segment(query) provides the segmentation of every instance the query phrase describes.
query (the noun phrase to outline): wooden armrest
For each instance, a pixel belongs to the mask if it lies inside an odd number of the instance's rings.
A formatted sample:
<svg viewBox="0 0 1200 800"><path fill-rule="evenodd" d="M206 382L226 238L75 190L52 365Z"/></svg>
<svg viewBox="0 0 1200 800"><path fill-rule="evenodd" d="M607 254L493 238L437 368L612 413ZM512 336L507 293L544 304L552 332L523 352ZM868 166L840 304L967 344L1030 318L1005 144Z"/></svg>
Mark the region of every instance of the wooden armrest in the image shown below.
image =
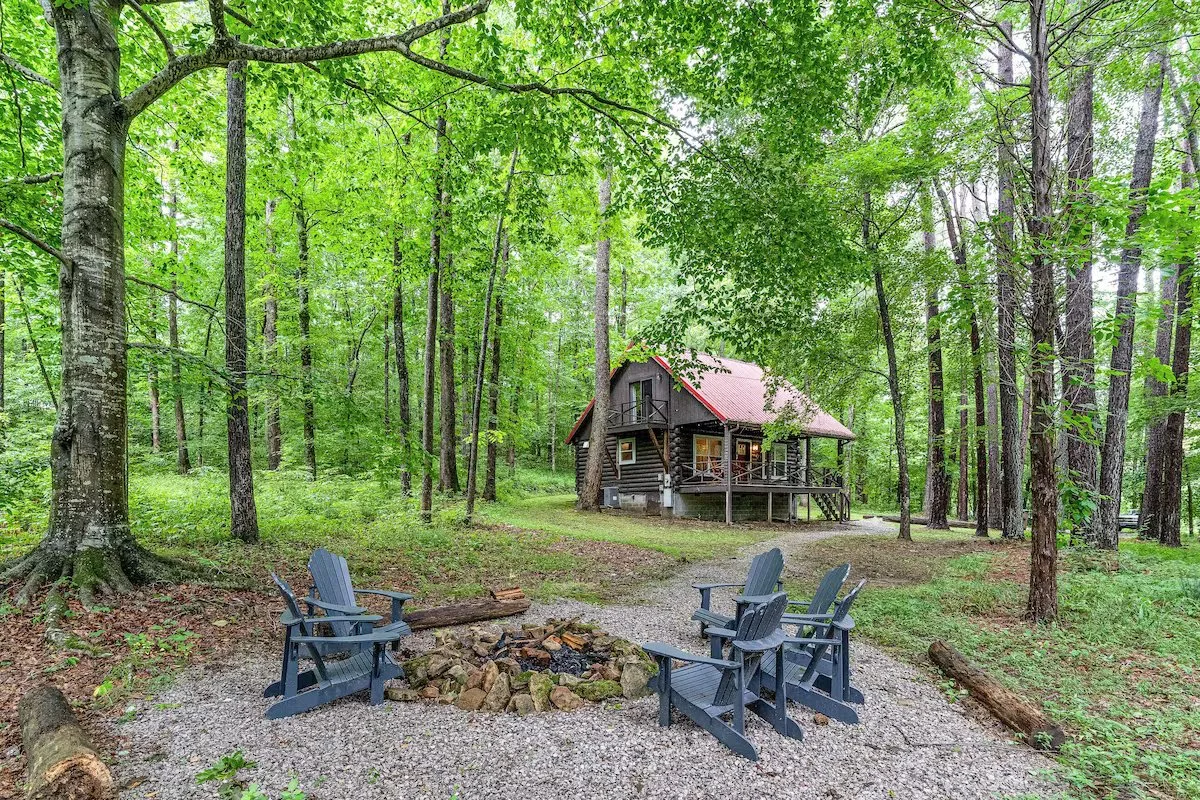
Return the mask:
<svg viewBox="0 0 1200 800"><path fill-rule="evenodd" d="M311 597L305 597L304 602L312 606L329 611L335 611L340 614L359 615L364 614L369 610L363 607L341 605Z"/></svg>
<svg viewBox="0 0 1200 800"><path fill-rule="evenodd" d="M644 651L659 658L666 658L700 664L705 664L725 669L732 669L738 666L737 662L696 655L664 643L654 642L641 646Z"/></svg>
<svg viewBox="0 0 1200 800"><path fill-rule="evenodd" d="M383 644L393 642L401 637L397 632L378 631L366 634L327 637L323 636L301 636L293 637L291 641L295 644Z"/></svg>
<svg viewBox="0 0 1200 800"><path fill-rule="evenodd" d="M289 614L281 618L281 622L287 627L292 627L302 623L310 624L333 623L376 623L382 621L382 615L362 615L328 616L293 617Z"/></svg>
<svg viewBox="0 0 1200 800"><path fill-rule="evenodd" d="M388 597L394 600L402 601L407 601L413 599L413 595L408 593L377 589L354 589L354 594L367 594Z"/></svg>
<svg viewBox="0 0 1200 800"><path fill-rule="evenodd" d="M764 604L771 601L776 595L738 595L734 597L735 603L742 605L746 604L757 605Z"/></svg>

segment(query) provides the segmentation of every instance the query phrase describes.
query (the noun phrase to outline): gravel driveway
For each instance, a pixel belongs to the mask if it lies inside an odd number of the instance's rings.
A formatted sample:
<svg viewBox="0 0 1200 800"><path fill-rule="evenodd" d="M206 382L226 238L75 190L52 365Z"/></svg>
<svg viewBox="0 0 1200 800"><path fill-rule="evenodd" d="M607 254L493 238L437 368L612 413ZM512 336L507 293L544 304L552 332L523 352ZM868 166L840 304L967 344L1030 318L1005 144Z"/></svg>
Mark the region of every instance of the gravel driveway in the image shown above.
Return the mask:
<svg viewBox="0 0 1200 800"><path fill-rule="evenodd" d="M118 731L124 740L118 778L128 786L121 800L216 797L213 785L196 785L194 775L224 754L239 748L258 765L241 773L276 797L294 776L311 797L323 800L531 798L827 798L935 798L1052 797L1060 794L1052 762L970 718L917 671L864 644L855 643L856 679L868 698L858 726L814 724L812 713L793 705L792 714L806 731L803 742L784 738L750 713L747 733L761 754L757 764L738 758L681 716L667 730L657 727L657 701L653 697L612 707L525 716L463 712L449 706L390 703L375 707L351 698L291 719L266 721L261 688L276 676L276 661L266 660L189 674ZM759 545L737 558L687 566L667 582L646 587L621 605L597 606L576 602L534 604L529 619L582 615L617 635L637 641L662 640L702 654L706 649L689 617L697 599L693 580L740 580L750 555L770 545ZM867 522L848 526L798 529L773 541L788 556L808 540L881 531ZM798 557L788 559L789 573L804 569Z"/></svg>

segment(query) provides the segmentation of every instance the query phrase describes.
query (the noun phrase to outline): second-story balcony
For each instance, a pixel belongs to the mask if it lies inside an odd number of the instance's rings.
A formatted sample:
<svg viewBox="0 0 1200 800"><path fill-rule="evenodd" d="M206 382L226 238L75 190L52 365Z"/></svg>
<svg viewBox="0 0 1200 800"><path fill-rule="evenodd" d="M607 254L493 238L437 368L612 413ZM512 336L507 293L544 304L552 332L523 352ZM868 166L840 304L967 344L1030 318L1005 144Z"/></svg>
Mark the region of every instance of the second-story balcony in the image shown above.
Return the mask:
<svg viewBox="0 0 1200 800"><path fill-rule="evenodd" d="M668 400L658 400L647 398L639 401L623 403L610 409L609 414L609 429L640 427L666 427L668 419Z"/></svg>

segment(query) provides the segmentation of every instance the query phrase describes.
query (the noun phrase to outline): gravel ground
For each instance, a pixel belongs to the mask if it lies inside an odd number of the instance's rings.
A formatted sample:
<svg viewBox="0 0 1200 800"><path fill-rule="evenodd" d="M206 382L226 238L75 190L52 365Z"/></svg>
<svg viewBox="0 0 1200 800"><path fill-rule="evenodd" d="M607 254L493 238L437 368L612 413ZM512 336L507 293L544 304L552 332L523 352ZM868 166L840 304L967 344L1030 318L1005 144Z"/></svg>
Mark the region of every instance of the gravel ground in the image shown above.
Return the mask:
<svg viewBox="0 0 1200 800"><path fill-rule="evenodd" d="M638 797L695 798L936 798L1051 797L1060 794L1050 761L967 716L959 706L949 704L925 676L864 644L855 644L856 679L868 698L858 726L814 724L812 713L793 705L791 714L805 729L804 741L786 739L750 713L747 733L761 755L757 764L736 757L679 714L669 729L657 727L657 700L648 698L615 706L529 716L474 714L441 705L388 703L375 708L354 697L285 721L265 721L261 688L275 676L276 663L266 660L190 674L117 731L124 739L118 777L127 786L121 800L215 797L213 786L195 784L194 774L238 747L258 765L241 773L276 796L294 775L311 798L326 800L381 798L447 799L568 797L574 800ZM662 640L702 654L706 650L689 618L697 598L689 583L699 580L737 580L744 572L750 551L740 557L689 566L665 583L649 586L621 605L597 606L576 602L536 603L527 616L532 619L580 615L634 641ZM774 542L788 554L806 541L833 535L876 532L868 522L845 527L791 531ZM804 569L798 557L788 559L789 573ZM414 647L428 646L429 637L415 637Z"/></svg>

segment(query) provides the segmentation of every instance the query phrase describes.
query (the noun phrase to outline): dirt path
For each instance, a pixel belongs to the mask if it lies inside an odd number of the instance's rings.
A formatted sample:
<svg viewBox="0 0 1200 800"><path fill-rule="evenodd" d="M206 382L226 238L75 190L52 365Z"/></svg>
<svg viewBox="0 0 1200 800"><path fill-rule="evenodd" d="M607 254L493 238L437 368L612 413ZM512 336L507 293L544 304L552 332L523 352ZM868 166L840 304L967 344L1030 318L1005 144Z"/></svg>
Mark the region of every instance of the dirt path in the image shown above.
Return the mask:
<svg viewBox="0 0 1200 800"><path fill-rule="evenodd" d="M675 798L937 798L1048 797L1060 792L1051 775L1053 763L968 717L919 672L864 644L855 644L855 677L868 697L857 726L814 724L812 714L796 706L791 710L806 732L804 741L785 739L751 714L747 732L762 756L757 764L735 757L683 717L666 730L657 726L655 698L574 712L530 716L471 714L439 705L387 703L374 709L358 699L345 700L299 717L273 722L264 720L261 690L278 667L267 659L188 675L118 730L124 740L120 779L139 784L121 795L127 800L213 797L213 789L195 784L194 775L222 755L239 748L257 765L242 774L276 796L294 775L311 798L460 798ZM699 653L705 649L689 616L697 600L693 580L736 580L743 575L750 551L738 557L688 566L665 582L643 587L619 604L602 606L571 602L534 605L529 618L583 615L618 635L639 641L662 640ZM789 574L806 574L803 544L830 536L887 532L886 524L874 521L838 527L797 529L753 548L755 552L773 544L784 550Z"/></svg>

